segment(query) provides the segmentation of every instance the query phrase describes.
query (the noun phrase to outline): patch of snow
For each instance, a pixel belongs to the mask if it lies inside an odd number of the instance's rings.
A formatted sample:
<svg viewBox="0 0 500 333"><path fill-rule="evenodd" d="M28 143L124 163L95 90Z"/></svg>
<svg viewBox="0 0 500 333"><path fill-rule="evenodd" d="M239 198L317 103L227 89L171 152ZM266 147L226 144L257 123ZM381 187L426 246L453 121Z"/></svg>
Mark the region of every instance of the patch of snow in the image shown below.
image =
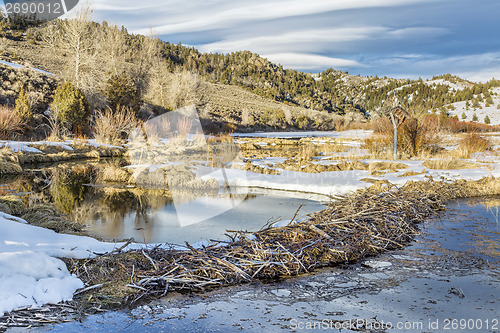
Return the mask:
<svg viewBox="0 0 500 333"><path fill-rule="evenodd" d="M16 69L20 69L24 68L24 66L19 64L14 63L1 60L0 59L0 64L2 64L10 67Z"/></svg>
<svg viewBox="0 0 500 333"><path fill-rule="evenodd" d="M14 152L23 152L42 153L42 151L31 146L36 145L56 146L69 151L75 150L69 145L77 143L75 140L67 140L63 142L45 141L36 141L32 142L28 141L18 141L4 140L0 140L0 148L4 147L8 147ZM78 141L79 143L97 148L101 147L104 148L116 148L123 149L123 147L106 144L97 143L94 139L90 139L92 140Z"/></svg>
<svg viewBox="0 0 500 333"><path fill-rule="evenodd" d="M295 138L318 137L343 138L352 139L364 139L369 137L372 133L372 131L366 130L349 130L345 131L318 131L296 132L265 132L243 133L233 133L234 137L238 137L240 138L244 137L265 138Z"/></svg>
<svg viewBox="0 0 500 333"><path fill-rule="evenodd" d="M0 315L17 308L27 306L40 306L49 302L55 303L71 299L74 292L79 288L83 287L83 283L68 272L64 263L57 257L76 258L80 259L92 257L97 253L105 253L113 250L123 245L123 243L110 243L100 242L93 238L72 235L60 234L50 230L30 225L21 219L2 213L0 217ZM134 248L131 244L128 248Z"/></svg>
<svg viewBox="0 0 500 333"><path fill-rule="evenodd" d="M97 148L101 147L102 148L114 148L123 149L123 147L109 144L99 143L94 139L89 139L84 142L84 143L94 147ZM68 142L74 143L74 141L72 140L68 140Z"/></svg>
<svg viewBox="0 0 500 333"><path fill-rule="evenodd" d="M461 83L457 84L443 79L435 79L437 80L424 81L425 84L430 86L434 84L437 85L448 85L450 90L454 90L459 91L465 89L467 86L465 84Z"/></svg>
<svg viewBox="0 0 500 333"><path fill-rule="evenodd" d="M392 265L390 262L374 260L367 260L363 262L363 265L368 267L377 269L386 268L392 266Z"/></svg>
<svg viewBox="0 0 500 333"><path fill-rule="evenodd" d="M3 64L12 68L17 69L21 69L26 68L34 70L47 75L54 76L55 74L49 72L44 70L33 67L28 67L20 64L4 61L0 60L0 64Z"/></svg>

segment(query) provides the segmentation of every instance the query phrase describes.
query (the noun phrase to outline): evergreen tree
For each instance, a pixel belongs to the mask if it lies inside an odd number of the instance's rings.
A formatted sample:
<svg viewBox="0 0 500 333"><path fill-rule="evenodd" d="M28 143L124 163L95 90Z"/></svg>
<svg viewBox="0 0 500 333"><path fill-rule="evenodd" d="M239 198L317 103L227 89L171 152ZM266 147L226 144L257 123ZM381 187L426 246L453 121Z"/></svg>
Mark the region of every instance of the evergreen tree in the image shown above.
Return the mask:
<svg viewBox="0 0 500 333"><path fill-rule="evenodd" d="M88 121L90 114L90 108L84 96L80 90L74 87L72 83L67 82L57 87L55 92L51 106L51 111L58 122L65 125L70 130L74 133L82 133L87 131Z"/></svg>
<svg viewBox="0 0 500 333"><path fill-rule="evenodd" d="M17 98L15 102L15 106L14 111L19 118L25 123L30 123L32 119L32 112L29 104L28 95L25 90L24 87L22 87Z"/></svg>
<svg viewBox="0 0 500 333"><path fill-rule="evenodd" d="M465 120L467 117L464 111L461 116L461 119Z"/></svg>
<svg viewBox="0 0 500 333"><path fill-rule="evenodd" d="M490 124L491 122L491 121L488 115L487 114L484 120L485 125L486 124Z"/></svg>
<svg viewBox="0 0 500 333"><path fill-rule="evenodd" d="M473 122L478 121L478 117L477 117L476 113L474 113L472 119L472 121L475 121Z"/></svg>
<svg viewBox="0 0 500 333"><path fill-rule="evenodd" d="M141 103L141 96L140 91L134 81L130 76L125 73L118 75L112 75L109 79L107 83L106 89L104 93L107 99L108 106L115 112L119 107L125 107L135 111L136 112L140 109Z"/></svg>

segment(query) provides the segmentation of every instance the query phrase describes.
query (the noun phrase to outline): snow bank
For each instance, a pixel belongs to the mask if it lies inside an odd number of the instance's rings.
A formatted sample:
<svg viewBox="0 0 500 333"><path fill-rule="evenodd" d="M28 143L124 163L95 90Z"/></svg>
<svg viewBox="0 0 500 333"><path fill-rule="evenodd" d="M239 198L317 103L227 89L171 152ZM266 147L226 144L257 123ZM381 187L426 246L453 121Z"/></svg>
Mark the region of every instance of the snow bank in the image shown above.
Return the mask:
<svg viewBox="0 0 500 333"><path fill-rule="evenodd" d="M372 133L372 131L364 130L349 130L345 131L316 131L294 132L265 132L243 133L233 133L234 137L243 137L266 138L294 138L317 137L344 138L353 139L364 139L369 137Z"/></svg>
<svg viewBox="0 0 500 333"><path fill-rule="evenodd" d="M67 140L63 142L43 141L37 141L33 142L25 141L20 141L0 140L0 148L4 147L8 147L14 152L22 152L43 153L38 149L30 146L37 145L56 146L69 151L75 150L69 145L76 143L74 140ZM97 143L94 139L83 141L78 142L83 144L97 148L99 147L106 148L118 148L122 149L123 147L106 144Z"/></svg>
<svg viewBox="0 0 500 333"><path fill-rule="evenodd" d="M76 276L70 275L65 265L61 260L53 258L43 253L27 251L21 252L0 253L0 316L7 312L17 308L28 306L36 307L48 303L55 303L72 299L73 293L78 289L83 287L83 283Z"/></svg>
<svg viewBox="0 0 500 333"><path fill-rule="evenodd" d="M82 281L69 273L64 263L55 257L82 258L87 258L99 253L105 253L123 245L119 243L115 244L101 242L89 237L60 234L50 230L30 225L18 218L2 213L0 217L0 316L7 312L20 307L30 306L35 307L48 303L55 303L71 299L74 292L78 289L83 287Z"/></svg>

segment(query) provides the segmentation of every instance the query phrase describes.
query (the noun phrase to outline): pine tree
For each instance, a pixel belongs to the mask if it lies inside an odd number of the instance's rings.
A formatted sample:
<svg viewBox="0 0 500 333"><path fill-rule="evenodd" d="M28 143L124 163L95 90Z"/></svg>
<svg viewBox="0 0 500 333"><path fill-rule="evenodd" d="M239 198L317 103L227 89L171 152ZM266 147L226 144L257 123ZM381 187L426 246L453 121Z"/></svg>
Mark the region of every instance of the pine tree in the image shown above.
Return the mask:
<svg viewBox="0 0 500 333"><path fill-rule="evenodd" d="M465 113L464 111L461 116L461 120L462 118L463 120L467 118L466 114Z"/></svg>
<svg viewBox="0 0 500 333"><path fill-rule="evenodd" d="M477 117L476 113L474 113L472 119L472 121L475 121L473 122L478 121L478 117Z"/></svg>
<svg viewBox="0 0 500 333"><path fill-rule="evenodd" d="M29 104L28 95L25 90L24 87L22 87L17 98L15 102L15 106L14 111L19 118L20 118L22 122L26 123L30 123L32 119L32 112Z"/></svg>
<svg viewBox="0 0 500 333"><path fill-rule="evenodd" d="M486 124L490 124L491 122L491 121L488 115L487 114L484 120L485 125Z"/></svg>
<svg viewBox="0 0 500 333"><path fill-rule="evenodd" d="M124 73L119 76L117 75L112 75L108 80L106 89L103 94L106 96L108 105L112 111L116 111L119 107L123 107L128 108L136 112L140 109L141 103L141 95L139 90L136 84L132 78L125 73Z"/></svg>
<svg viewBox="0 0 500 333"><path fill-rule="evenodd" d="M67 82L57 87L51 106L51 111L58 122L65 125L70 130L74 133L81 133L87 130L88 121L90 114L90 108L84 96L80 90L74 87L72 83Z"/></svg>

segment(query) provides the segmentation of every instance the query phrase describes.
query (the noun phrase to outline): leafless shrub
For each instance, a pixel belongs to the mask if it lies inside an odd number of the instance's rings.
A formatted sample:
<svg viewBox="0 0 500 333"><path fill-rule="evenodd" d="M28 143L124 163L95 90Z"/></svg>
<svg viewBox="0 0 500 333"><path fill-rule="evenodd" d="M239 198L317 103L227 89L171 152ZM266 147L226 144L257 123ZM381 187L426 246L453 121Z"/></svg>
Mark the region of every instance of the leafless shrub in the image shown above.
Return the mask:
<svg viewBox="0 0 500 333"><path fill-rule="evenodd" d="M178 134L179 136L183 136L187 135L190 131L192 126L192 122L190 118L186 117L181 117L183 118L180 118L177 124L177 128Z"/></svg>
<svg viewBox="0 0 500 333"><path fill-rule="evenodd" d="M14 134L21 131L24 125L25 125L19 116L9 107L4 105L0 105L0 139L6 139L10 137Z"/></svg>
<svg viewBox="0 0 500 333"><path fill-rule="evenodd" d="M62 122L58 121L53 113L51 113L46 117L48 121L49 131L48 135L46 139L49 141L61 141L62 139L70 136L70 132L68 129L69 125L64 122Z"/></svg>
<svg viewBox="0 0 500 333"><path fill-rule="evenodd" d="M124 137L129 135L132 130L137 126L137 121L134 111L123 107L114 112L112 110L108 109L96 113L94 120L94 136L97 141L103 143L120 143Z"/></svg>

